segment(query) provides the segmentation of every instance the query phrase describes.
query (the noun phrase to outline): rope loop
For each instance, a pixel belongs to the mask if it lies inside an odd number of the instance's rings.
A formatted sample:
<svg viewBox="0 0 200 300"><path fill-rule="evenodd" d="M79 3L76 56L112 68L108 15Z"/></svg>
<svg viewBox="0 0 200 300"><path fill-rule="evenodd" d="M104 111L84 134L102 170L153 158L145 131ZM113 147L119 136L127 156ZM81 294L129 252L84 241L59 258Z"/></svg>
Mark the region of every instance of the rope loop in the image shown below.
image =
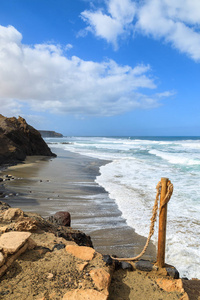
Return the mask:
<svg viewBox="0 0 200 300"><path fill-rule="evenodd" d="M152 214L150 226L149 234L145 245L141 253L138 255L134 257L128 258L116 258L112 256L111 257L112 259L120 261L133 261L137 260L142 256L143 256L146 251L149 244L151 238L154 233L154 226L157 219L157 213L158 209L159 197L161 193L161 189L162 185L161 186L161 181L159 181L156 187L157 191L155 200L154 205L152 210ZM168 183L167 192L162 205L159 210L161 211L161 210L169 201L172 195L173 191L173 185L169 180Z"/></svg>

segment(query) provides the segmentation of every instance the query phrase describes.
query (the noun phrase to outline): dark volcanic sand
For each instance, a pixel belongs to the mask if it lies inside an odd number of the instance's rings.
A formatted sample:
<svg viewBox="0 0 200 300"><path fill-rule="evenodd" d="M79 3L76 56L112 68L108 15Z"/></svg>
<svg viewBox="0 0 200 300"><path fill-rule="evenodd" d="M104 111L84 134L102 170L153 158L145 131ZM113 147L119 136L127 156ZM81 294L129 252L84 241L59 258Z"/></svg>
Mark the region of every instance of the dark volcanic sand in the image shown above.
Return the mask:
<svg viewBox="0 0 200 300"><path fill-rule="evenodd" d="M58 211L70 211L72 219L72 227L80 230L91 236L95 249L100 252L106 254L115 254L119 256L128 257L136 255L141 251L147 239L140 236L131 228L127 226L115 202L109 198L107 192L94 181L99 172L99 167L108 162L57 149L52 149L58 156L52 159L45 157L29 157L24 164L11 167L0 174L0 178L4 174L12 174L17 179L5 182L5 189L8 190L6 198L0 200L5 201L13 207L18 207L25 211L30 211L38 213L45 217L53 214ZM148 249L144 259L155 259L155 246L151 244Z"/></svg>

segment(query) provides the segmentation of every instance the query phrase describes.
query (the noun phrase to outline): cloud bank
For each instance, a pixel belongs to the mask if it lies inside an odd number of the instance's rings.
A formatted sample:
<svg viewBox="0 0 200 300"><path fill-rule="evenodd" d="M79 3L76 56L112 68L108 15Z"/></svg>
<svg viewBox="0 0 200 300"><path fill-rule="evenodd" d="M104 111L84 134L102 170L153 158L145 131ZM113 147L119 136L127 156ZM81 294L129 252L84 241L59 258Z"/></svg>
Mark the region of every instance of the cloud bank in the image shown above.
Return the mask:
<svg viewBox="0 0 200 300"><path fill-rule="evenodd" d="M150 66L146 65L138 65L133 68L127 65L120 65L111 59L100 63L91 61L85 61L78 57L73 56L69 59L64 51L72 47L72 45L68 45L62 49L60 45L46 44L39 44L32 46L22 44L22 37L21 33L11 26L7 27L0 26L0 97L1 113L8 112L16 114L20 112L21 108L25 105L30 107L35 111L48 111L54 113L62 113L78 115L111 116L138 108L142 109L155 107L159 105L161 99L170 96L170 92L149 96L149 91L156 89L156 85L150 73Z"/></svg>
<svg viewBox="0 0 200 300"><path fill-rule="evenodd" d="M195 61L200 61L200 5L199 0L146 0L142 1L128 0L105 0L106 9L87 10L81 13L82 18L87 24L86 31L90 31L96 36L104 39L109 43L113 44L114 48L117 49L120 38L124 38L128 34L136 32L157 39L161 39L169 44L181 52L186 54Z"/></svg>

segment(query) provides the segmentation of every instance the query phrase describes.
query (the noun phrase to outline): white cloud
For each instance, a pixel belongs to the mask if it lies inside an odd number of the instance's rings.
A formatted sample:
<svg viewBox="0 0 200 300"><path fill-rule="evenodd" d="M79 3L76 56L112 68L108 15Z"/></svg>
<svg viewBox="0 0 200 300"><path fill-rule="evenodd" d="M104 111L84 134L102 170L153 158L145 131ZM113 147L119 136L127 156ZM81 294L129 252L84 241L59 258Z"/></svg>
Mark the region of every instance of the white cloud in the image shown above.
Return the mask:
<svg viewBox="0 0 200 300"><path fill-rule="evenodd" d="M200 61L200 4L199 0L146 0L142 1L130 0L126 0L122 1L118 0L105 0L106 8L105 12L101 9L96 10L84 11L81 15L83 19L88 25L87 30L93 32L95 35L104 39L108 42L113 44L114 48L117 49L119 39L126 37L126 35L136 31L141 34L150 36L156 39L162 39L170 44L181 52L185 53L195 61Z"/></svg>
<svg viewBox="0 0 200 300"><path fill-rule="evenodd" d="M8 117L12 117L14 115L19 115L21 113L21 109L22 105L17 101L13 99L4 99L0 97L0 114L4 115Z"/></svg>
<svg viewBox="0 0 200 300"><path fill-rule="evenodd" d="M8 110L11 112L20 113L20 108L24 105L29 105L34 111L47 111L55 113L72 113L76 115L96 115L109 116L122 113L137 108L150 108L159 105L160 98L156 96L146 97L144 90L149 94L149 90L156 89L156 86L150 74L150 66L143 65L139 65L135 67L118 65L115 61L109 60L99 63L91 61L85 61L75 56L69 58L63 55L62 48L58 45L43 44L32 46L25 45L21 43L22 35L13 27L7 27L0 26L0 100L1 110Z"/></svg>
<svg viewBox="0 0 200 300"><path fill-rule="evenodd" d="M200 24L200 1L181 0L183 1L177 0L172 1L168 0L147 0L143 6L138 9L138 20L136 24L136 28L144 34L149 35L157 39L162 38L167 42L169 42L173 47L186 54L196 61L200 61L200 30L199 32Z"/></svg>
<svg viewBox="0 0 200 300"><path fill-rule="evenodd" d="M84 11L81 15L84 21L88 23L88 27L85 29L92 32L98 37L104 38L108 42L112 43L117 50L118 44L118 37L129 33L132 26L131 24L134 18L136 10L135 4L129 0L112 0L106 1L108 13L106 14L101 10L93 11L95 10L89 11Z"/></svg>

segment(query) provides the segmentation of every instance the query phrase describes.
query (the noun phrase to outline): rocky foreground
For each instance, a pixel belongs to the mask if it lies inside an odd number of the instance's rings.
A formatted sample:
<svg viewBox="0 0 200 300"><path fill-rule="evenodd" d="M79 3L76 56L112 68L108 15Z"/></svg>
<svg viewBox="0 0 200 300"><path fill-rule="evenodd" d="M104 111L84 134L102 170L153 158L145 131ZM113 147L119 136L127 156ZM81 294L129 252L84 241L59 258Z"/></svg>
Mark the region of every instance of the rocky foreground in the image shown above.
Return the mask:
<svg viewBox="0 0 200 300"><path fill-rule="evenodd" d="M42 138L40 133L26 122L21 116L17 120L15 117L7 118L0 114L0 165L13 164L25 160L26 156L31 155L57 156L52 153L50 149L47 145Z"/></svg>
<svg viewBox="0 0 200 300"><path fill-rule="evenodd" d="M180 299L184 300L188 299L197 300L199 295L198 288L199 281L195 280L191 281L179 279L177 271L173 268L157 270L151 262L141 260L135 263L121 263L113 261L110 256L100 254L93 249L91 239L83 233L67 226L59 225L61 219L52 217L47 220L37 214L29 213L24 213L20 208L12 208L7 204L1 201L0 209L0 299L10 300L19 299L28 299L45 300L52 299L103 300L150 299L154 300L159 299Z"/></svg>

